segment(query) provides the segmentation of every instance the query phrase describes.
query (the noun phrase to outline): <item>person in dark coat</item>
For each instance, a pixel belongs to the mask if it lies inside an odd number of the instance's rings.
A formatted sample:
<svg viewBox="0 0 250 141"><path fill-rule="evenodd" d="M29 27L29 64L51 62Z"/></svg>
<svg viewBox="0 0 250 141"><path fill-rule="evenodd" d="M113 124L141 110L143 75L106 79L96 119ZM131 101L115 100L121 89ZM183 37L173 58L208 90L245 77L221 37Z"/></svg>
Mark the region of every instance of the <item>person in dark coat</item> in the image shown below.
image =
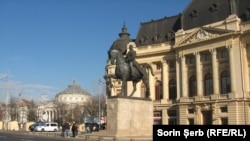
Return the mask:
<svg viewBox="0 0 250 141"><path fill-rule="evenodd" d="M73 137L77 137L78 133L78 127L77 123L73 122L72 127L71 131L72 129L72 133Z"/></svg>
<svg viewBox="0 0 250 141"><path fill-rule="evenodd" d="M64 126L64 134L65 132L64 137L67 137L68 139L69 135L70 125L68 122L65 122L63 126Z"/></svg>
<svg viewBox="0 0 250 141"><path fill-rule="evenodd" d="M62 129L61 136L63 136L64 138L65 134L65 123L62 124Z"/></svg>

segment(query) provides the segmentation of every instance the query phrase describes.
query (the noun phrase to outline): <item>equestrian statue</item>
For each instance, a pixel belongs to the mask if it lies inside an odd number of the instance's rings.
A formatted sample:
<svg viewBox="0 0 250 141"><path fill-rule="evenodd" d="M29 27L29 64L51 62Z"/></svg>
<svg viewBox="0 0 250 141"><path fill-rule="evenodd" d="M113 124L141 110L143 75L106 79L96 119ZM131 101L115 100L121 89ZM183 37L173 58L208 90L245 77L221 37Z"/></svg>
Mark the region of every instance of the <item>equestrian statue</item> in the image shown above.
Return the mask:
<svg viewBox="0 0 250 141"><path fill-rule="evenodd" d="M109 50L108 55L109 53L109 59L112 65L116 65L115 72L115 74L113 75L107 75L103 77L107 80L108 78L121 79L122 81L122 85L121 96L127 96L127 81L132 81L133 83L133 90L131 94L128 96L133 96L137 89L136 90L136 85L141 79L144 84L146 89L145 94L146 92L146 98L150 98L150 94L149 83L148 77L147 70L150 70L152 75L154 75L152 67L148 64L144 64L143 67L140 66L135 59L136 53L133 49L133 47L132 45L129 46L129 50L125 58L122 53L122 52L116 49Z"/></svg>

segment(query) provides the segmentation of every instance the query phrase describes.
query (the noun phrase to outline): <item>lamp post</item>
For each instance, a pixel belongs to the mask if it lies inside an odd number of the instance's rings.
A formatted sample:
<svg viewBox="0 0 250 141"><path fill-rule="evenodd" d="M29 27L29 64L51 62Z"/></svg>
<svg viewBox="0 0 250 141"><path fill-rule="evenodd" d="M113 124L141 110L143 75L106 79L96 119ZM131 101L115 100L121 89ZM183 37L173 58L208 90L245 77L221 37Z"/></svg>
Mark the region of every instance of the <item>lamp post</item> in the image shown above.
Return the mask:
<svg viewBox="0 0 250 141"><path fill-rule="evenodd" d="M98 101L99 105L99 131L101 127L101 104L100 95L100 91L98 94L98 99L99 103ZM99 85L101 83L102 84L106 84L104 82L99 79Z"/></svg>
<svg viewBox="0 0 250 141"><path fill-rule="evenodd" d="M73 103L70 104L71 110L71 121L73 122L75 119L74 112L75 104Z"/></svg>
<svg viewBox="0 0 250 141"><path fill-rule="evenodd" d="M101 124L101 120L100 109L101 111L100 102L100 91L98 94L98 114L99 118L98 116L99 120L99 129L100 131ZM100 79L99 82L100 84Z"/></svg>
<svg viewBox="0 0 250 141"><path fill-rule="evenodd" d="M4 130L7 130L7 126L8 116L8 111L9 97L9 86L8 82L9 76L9 72L8 74L4 75L6 74L0 74L0 79L4 78L5 76L6 78L7 84L6 88L7 87L5 103L5 108L4 123L4 127L3 125Z"/></svg>

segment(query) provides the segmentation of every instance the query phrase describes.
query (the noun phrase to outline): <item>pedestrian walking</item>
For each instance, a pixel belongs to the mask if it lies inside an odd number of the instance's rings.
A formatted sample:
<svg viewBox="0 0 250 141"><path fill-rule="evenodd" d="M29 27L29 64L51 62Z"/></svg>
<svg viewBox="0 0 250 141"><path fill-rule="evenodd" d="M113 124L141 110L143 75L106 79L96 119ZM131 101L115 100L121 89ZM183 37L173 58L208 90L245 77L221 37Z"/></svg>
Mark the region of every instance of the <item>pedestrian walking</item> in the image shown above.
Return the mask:
<svg viewBox="0 0 250 141"><path fill-rule="evenodd" d="M61 136L64 137L65 135L65 123L62 124L62 129Z"/></svg>
<svg viewBox="0 0 250 141"><path fill-rule="evenodd" d="M78 127L77 123L73 122L72 127L71 131L72 129L72 133L73 137L77 137L78 131Z"/></svg>
<svg viewBox="0 0 250 141"><path fill-rule="evenodd" d="M65 122L64 127L65 133L64 137L69 138L69 134L70 126L69 122Z"/></svg>

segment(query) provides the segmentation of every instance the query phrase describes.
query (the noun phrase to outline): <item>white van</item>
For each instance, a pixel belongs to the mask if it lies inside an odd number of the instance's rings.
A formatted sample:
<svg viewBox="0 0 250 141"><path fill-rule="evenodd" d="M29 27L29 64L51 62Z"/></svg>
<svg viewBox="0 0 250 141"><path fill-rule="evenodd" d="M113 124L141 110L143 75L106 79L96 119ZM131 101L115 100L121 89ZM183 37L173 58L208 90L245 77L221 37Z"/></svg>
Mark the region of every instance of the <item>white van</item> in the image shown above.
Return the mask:
<svg viewBox="0 0 250 141"><path fill-rule="evenodd" d="M42 131L40 132L49 131L54 131L54 132L58 131L58 124L55 122L46 122L38 126L36 126L35 131Z"/></svg>

